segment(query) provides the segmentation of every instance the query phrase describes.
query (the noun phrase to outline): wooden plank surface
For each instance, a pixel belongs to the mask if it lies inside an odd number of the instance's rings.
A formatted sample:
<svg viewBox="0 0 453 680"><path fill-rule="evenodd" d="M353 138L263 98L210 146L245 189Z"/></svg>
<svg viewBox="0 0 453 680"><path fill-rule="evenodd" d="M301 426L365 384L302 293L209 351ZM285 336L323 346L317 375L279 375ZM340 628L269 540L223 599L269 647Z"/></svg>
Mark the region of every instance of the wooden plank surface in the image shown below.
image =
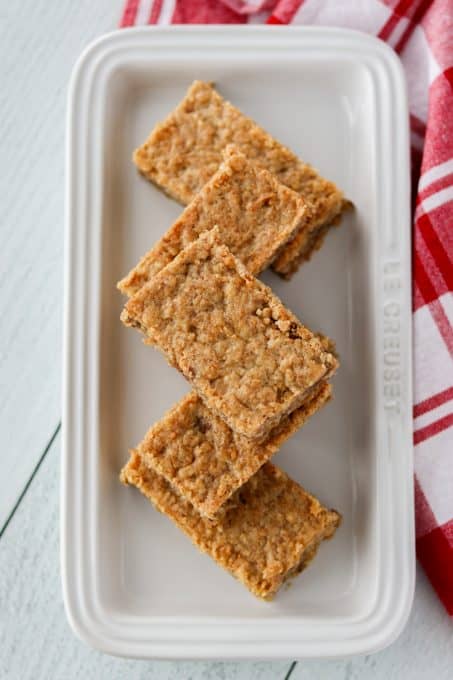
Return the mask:
<svg viewBox="0 0 453 680"><path fill-rule="evenodd" d="M404 678L448 680L453 666L453 632L451 623L423 575L419 573L414 610L405 633L392 647L374 656L345 661L305 661L292 666L290 660L279 663L175 663L120 660L97 653L78 641L67 626L61 598L58 546L58 471L60 403L60 357L62 278L64 123L65 93L71 67L80 51L92 38L116 27L124 0L58 0L24 0L2 4L0 12L1 130L2 145L0 183L0 274L2 323L0 327L0 431L3 436L2 469L0 480L0 680L51 680L136 678L284 680L291 669L291 680ZM1 534L1 528L13 509L10 523Z"/></svg>
<svg viewBox="0 0 453 680"><path fill-rule="evenodd" d="M357 657L347 660L304 661L297 664L291 675L291 680L446 680L453 676L453 624L429 583L421 567L417 566L416 590L413 609L407 626L398 640L386 649L375 654Z"/></svg>
<svg viewBox="0 0 453 680"><path fill-rule="evenodd" d="M2 3L0 13L0 37L1 101L0 134L2 147L0 182L0 283L2 294L0 298L0 371L1 379L0 402L0 430L2 434L2 474L0 478L0 529L7 518L57 427L60 416L63 219L63 182L65 103L67 85L72 65L82 49L93 37L115 28L122 5L121 0L73 1L21 0L21 2Z"/></svg>
<svg viewBox="0 0 453 680"><path fill-rule="evenodd" d="M90 649L74 637L67 624L62 604L58 558L58 476L59 436L57 436L0 542L0 679L5 680L101 680L156 678L160 680L285 680L291 666L289 662L212 663L202 662L152 662L116 659ZM375 655L335 661L301 661L293 669L290 680L431 680L448 680L453 666L453 627L421 571L418 575L415 604L409 624L400 639L391 647Z"/></svg>
<svg viewBox="0 0 453 680"><path fill-rule="evenodd" d="M153 662L116 659L92 650L75 638L67 623L62 604L59 564L58 511L59 435L41 465L20 506L8 526L0 542L0 679L5 680L137 680L144 678L155 678L171 680L207 679L220 680L284 680L291 662L210 663L206 662Z"/></svg>

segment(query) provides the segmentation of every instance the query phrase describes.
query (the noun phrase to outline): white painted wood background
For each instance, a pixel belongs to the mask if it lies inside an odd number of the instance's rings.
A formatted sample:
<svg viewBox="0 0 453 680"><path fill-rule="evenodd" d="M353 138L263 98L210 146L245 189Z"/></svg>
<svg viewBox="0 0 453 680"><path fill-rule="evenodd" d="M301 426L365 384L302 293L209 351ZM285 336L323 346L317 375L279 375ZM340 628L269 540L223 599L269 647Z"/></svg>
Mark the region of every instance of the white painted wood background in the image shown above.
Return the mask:
<svg viewBox="0 0 453 680"><path fill-rule="evenodd" d="M0 138L1 142L0 301L0 432L3 444L0 483L0 680L97 680L122 678L268 680L347 679L446 679L453 676L453 626L421 572L418 576L414 609L406 631L392 647L376 655L345 661L326 661L262 663L184 663L127 661L101 655L79 642L68 628L62 605L58 557L58 492L61 356L64 125L66 88L71 68L81 49L95 36L116 28L123 0L8 0L0 0Z"/></svg>

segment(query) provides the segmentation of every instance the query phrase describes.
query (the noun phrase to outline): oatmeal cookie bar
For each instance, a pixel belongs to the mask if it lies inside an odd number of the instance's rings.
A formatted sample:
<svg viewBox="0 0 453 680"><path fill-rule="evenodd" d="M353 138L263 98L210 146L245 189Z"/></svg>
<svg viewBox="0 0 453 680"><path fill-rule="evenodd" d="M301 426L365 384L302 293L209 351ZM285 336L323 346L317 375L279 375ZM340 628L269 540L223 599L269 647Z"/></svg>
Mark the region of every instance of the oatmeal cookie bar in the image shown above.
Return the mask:
<svg viewBox="0 0 453 680"><path fill-rule="evenodd" d="M210 83L195 81L189 89L185 97L163 122L157 124L144 144L134 152L133 159L139 170L145 177L156 184L172 197L184 204L188 204L217 170L222 160L222 152L228 144L235 144L249 160L254 160L276 176L279 181L300 194L313 207L313 217L309 229L301 229L284 248L273 264L275 271L285 277L290 277L303 260L309 259L313 251L319 247L329 226L337 222L341 214L349 203L335 184L322 178L314 168L303 162L291 151L277 141L256 123L219 95Z"/></svg>
<svg viewBox="0 0 453 680"><path fill-rule="evenodd" d="M136 267L117 286L125 294L130 296L175 258L177 254L203 232L217 225L222 240L254 275L266 268L297 231L311 229L311 211L300 195L283 185L269 172L248 159L233 146L228 146L224 153L224 161L212 177L195 196L179 218L150 251L144 256Z"/></svg>
<svg viewBox="0 0 453 680"><path fill-rule="evenodd" d="M121 472L121 481L126 484L134 485L153 503L157 510L167 515L192 541L201 551L206 553L241 582L257 597L270 600L286 580L301 571L315 555L321 541L332 536L342 519L336 511L329 510L282 471L270 463L266 463L231 499L228 511L215 523L198 513L188 500L183 499L163 477L147 466L137 452L132 452L131 459Z"/></svg>
<svg viewBox="0 0 453 680"><path fill-rule="evenodd" d="M322 341L296 319L266 285L256 279L219 239L218 230L214 229L202 234L128 301L121 316L125 325L138 328L163 351L170 363L179 369L192 384L209 409L224 420L235 432L250 437L263 437L286 415L301 406L315 386L332 375L339 362Z"/></svg>
<svg viewBox="0 0 453 680"><path fill-rule="evenodd" d="M213 518L228 498L274 455L282 444L331 398L331 385L323 382L304 405L282 419L262 442L257 442L232 431L224 421L211 413L197 394L193 391L175 405L159 422L152 426L136 449L146 464L164 477L180 495L188 499L200 514Z"/></svg>

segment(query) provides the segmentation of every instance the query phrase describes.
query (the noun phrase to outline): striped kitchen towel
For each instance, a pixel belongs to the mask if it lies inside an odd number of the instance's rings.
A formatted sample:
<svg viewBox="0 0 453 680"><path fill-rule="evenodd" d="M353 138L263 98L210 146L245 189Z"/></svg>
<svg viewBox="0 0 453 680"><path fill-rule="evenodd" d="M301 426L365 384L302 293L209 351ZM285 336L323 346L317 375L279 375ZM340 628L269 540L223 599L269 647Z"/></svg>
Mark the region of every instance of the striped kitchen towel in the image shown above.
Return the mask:
<svg viewBox="0 0 453 680"><path fill-rule="evenodd" d="M417 555L449 613L453 615L453 0L249 0L127 0L121 22L122 27L149 24L201 24L252 23L322 25L348 27L375 35L388 43L399 54L405 69L409 91L414 222L413 239L413 314L415 371L414 412L415 480Z"/></svg>

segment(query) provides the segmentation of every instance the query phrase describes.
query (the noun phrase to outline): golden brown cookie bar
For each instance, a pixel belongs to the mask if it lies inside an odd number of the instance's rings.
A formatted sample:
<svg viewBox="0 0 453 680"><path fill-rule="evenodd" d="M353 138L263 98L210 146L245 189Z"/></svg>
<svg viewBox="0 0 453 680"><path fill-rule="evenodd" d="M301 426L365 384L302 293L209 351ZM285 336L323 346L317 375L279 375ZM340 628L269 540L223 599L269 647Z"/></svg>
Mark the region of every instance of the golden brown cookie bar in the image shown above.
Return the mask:
<svg viewBox="0 0 453 680"><path fill-rule="evenodd" d="M179 496L172 486L163 477L147 466L137 452L132 452L131 459L121 472L122 483L135 485L159 511L167 515L192 541L201 551L206 553L241 582L256 596L265 599L271 599L288 578L300 572L315 555L321 541L332 536L342 519L336 511L329 510L282 471L268 462L232 497L227 511L216 523L200 515L188 501Z"/></svg>
<svg viewBox="0 0 453 680"><path fill-rule="evenodd" d="M203 232L217 225L222 240L253 274L257 274L267 267L288 241L298 230L309 230L311 226L311 211L300 195L283 185L270 173L249 160L234 147L229 145L224 153L224 161L212 177L196 195L182 214L167 232L118 286L123 293L130 296L175 258L177 254Z"/></svg>
<svg viewBox="0 0 453 680"><path fill-rule="evenodd" d="M218 230L214 229L202 234L128 301L121 316L125 325L138 328L163 351L170 363L178 368L191 383L211 411L223 419L235 432L250 437L263 437L286 415L302 405L316 385L331 376L338 366L337 360L320 339L298 321L266 285L256 279L219 239Z"/></svg>
<svg viewBox="0 0 453 680"><path fill-rule="evenodd" d="M163 476L181 496L187 498L202 515L213 518L225 501L267 461L274 455L282 444L331 398L331 385L323 382L304 405L282 419L279 423L262 442L257 442L232 431L224 421L211 413L197 394L193 391L175 405L160 421L150 428L144 439L137 447L138 452L147 465Z"/></svg>
<svg viewBox="0 0 453 680"><path fill-rule="evenodd" d="M334 223L348 204L342 193L333 183L322 178L314 168L303 162L292 152L235 107L219 95L211 84L196 80L189 89L185 97L169 116L155 127L144 144L134 152L134 161L142 174L172 197L184 204L188 204L217 170L222 160L222 153L228 144L235 144L249 160L254 160L276 176L279 181L300 194L313 208L313 218L308 229L302 229L282 250L273 265L275 271L286 277L295 271L303 260L308 259L314 250L319 247L328 227Z"/></svg>

